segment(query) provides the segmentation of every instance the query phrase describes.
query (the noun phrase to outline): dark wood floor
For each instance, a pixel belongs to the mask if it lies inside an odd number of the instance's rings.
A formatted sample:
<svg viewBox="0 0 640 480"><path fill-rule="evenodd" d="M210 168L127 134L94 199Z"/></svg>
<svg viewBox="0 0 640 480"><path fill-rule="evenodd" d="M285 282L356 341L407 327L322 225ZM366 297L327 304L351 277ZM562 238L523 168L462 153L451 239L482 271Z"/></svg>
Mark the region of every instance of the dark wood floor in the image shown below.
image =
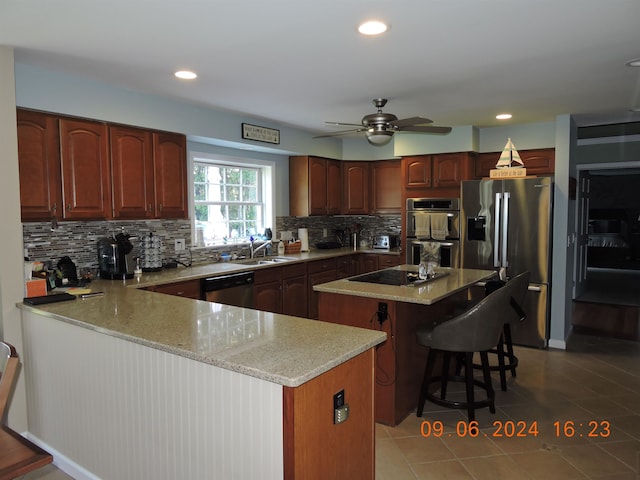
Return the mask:
<svg viewBox="0 0 640 480"><path fill-rule="evenodd" d="M573 314L572 319L573 331L577 333L591 334L636 341L640 342L640 270L589 269L587 276L587 287L584 293L573 301Z"/></svg>

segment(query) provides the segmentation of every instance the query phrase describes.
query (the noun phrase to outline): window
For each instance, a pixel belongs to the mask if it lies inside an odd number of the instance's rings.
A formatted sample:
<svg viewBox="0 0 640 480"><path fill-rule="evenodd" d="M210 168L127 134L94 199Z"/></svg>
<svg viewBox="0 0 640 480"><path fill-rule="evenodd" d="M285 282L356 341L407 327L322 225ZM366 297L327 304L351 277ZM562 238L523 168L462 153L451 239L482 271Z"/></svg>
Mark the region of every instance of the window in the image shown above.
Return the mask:
<svg viewBox="0 0 640 480"><path fill-rule="evenodd" d="M224 157L216 157L206 154L193 154L191 158L192 190L192 217L193 244L197 246L221 245L248 241L251 236L263 235L266 225L272 226L270 194L271 166L241 159L230 160Z"/></svg>

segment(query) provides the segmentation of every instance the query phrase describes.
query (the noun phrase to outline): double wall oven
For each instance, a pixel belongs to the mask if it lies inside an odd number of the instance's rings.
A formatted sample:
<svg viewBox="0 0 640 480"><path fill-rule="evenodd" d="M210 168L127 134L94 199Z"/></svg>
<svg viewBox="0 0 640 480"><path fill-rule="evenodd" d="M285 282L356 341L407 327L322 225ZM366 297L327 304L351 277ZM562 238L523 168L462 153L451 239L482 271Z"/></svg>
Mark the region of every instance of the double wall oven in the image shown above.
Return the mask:
<svg viewBox="0 0 640 480"><path fill-rule="evenodd" d="M458 198L408 198L406 208L407 221L406 226L406 239L407 263L417 265L424 258L434 259L439 266L460 268L460 203Z"/></svg>

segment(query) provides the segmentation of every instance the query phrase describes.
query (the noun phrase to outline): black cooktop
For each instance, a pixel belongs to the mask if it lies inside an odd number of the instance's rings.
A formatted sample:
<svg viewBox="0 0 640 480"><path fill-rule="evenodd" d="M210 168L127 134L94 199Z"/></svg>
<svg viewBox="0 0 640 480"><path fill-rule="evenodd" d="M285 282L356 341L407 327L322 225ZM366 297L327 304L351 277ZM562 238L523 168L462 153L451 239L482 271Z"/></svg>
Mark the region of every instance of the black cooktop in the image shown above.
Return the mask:
<svg viewBox="0 0 640 480"><path fill-rule="evenodd" d="M367 283L382 284L397 286L419 284L448 275L448 272L437 272L431 277L424 280L419 280L418 273L408 271L392 269L385 269L365 274L350 278L347 280Z"/></svg>

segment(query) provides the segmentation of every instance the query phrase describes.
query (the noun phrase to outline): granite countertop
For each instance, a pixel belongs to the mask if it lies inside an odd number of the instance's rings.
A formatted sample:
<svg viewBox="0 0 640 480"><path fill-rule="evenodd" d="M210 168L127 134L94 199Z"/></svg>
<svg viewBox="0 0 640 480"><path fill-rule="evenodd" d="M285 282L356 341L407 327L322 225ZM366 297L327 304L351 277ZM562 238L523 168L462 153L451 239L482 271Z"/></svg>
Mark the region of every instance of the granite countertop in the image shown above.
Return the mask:
<svg viewBox="0 0 640 480"><path fill-rule="evenodd" d="M315 291L383 299L395 301L431 305L457 292L461 291L478 282L484 281L496 275L496 271L469 269L436 268L436 273L441 272L447 273L447 275L419 285L398 286L360 282L343 279L313 286ZM391 269L417 272L418 267L413 265L401 265Z"/></svg>
<svg viewBox="0 0 640 480"><path fill-rule="evenodd" d="M19 303L21 309L205 363L286 386L296 387L386 340L386 334L379 331L350 327L329 323L156 293L139 289L142 287L190 280L208 276L270 267L229 263L217 263L210 265L174 269L161 272L144 274L138 279L123 281L96 280L90 284L92 292L103 291L105 296L34 306ZM341 249L292 255L293 260L284 264L352 254L355 250Z"/></svg>

